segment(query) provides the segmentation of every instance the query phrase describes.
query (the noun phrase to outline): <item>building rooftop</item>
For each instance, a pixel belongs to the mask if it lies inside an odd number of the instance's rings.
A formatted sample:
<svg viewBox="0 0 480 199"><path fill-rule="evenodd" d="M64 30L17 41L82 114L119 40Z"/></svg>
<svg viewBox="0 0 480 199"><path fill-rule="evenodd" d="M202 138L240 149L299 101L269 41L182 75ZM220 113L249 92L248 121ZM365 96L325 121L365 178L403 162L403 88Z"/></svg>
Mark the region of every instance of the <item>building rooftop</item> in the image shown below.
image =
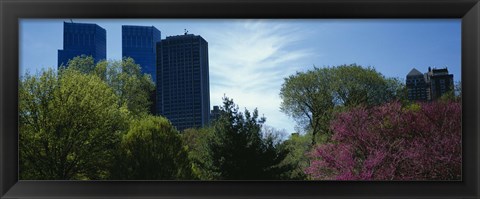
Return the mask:
<svg viewBox="0 0 480 199"><path fill-rule="evenodd" d="M177 38L190 37L194 37L198 35L190 34L183 34L181 35L174 35L165 37L168 39L169 38Z"/></svg>
<svg viewBox="0 0 480 199"><path fill-rule="evenodd" d="M448 69L446 68L438 69L434 68L432 71L432 75L448 75L449 73L448 74Z"/></svg>
<svg viewBox="0 0 480 199"><path fill-rule="evenodd" d="M413 68L407 75L407 77L410 76L422 76L423 74L419 71L417 69Z"/></svg>

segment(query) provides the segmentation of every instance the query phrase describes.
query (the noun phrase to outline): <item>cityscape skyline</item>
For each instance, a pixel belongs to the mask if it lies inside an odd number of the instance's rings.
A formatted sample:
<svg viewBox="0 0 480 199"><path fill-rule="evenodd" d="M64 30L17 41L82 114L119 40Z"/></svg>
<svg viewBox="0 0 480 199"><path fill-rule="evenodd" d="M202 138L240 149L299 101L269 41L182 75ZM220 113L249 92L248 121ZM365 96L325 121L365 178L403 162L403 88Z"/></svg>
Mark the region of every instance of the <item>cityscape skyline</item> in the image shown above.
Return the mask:
<svg viewBox="0 0 480 199"><path fill-rule="evenodd" d="M162 36L181 35L186 27L192 33L206 38L210 47L210 106L221 105L221 97L225 95L234 99L237 104L250 110L258 108L260 113L267 117L267 125L280 129L285 129L287 133L293 133L295 122L279 111L280 100L278 93L284 78L298 71L305 71L315 66L319 67L355 63L364 66L372 66L387 77L397 77L402 79L414 67L424 72L428 66L442 68L447 66L456 79L454 81L460 80L460 20L98 20L90 19L86 20L74 19L77 23L96 23L107 30L107 59L119 59L118 52L118 35L122 33L116 27L126 25L154 26L162 32ZM57 23L68 20L31 20L21 19L20 24L20 70L22 75L27 70L34 73L41 67L51 67L47 58L37 58L44 53L49 54L48 49L62 41L54 41L55 33L39 40L34 38L47 30L51 32ZM30 31L37 28L37 32ZM30 49L25 46L32 45Z"/></svg>

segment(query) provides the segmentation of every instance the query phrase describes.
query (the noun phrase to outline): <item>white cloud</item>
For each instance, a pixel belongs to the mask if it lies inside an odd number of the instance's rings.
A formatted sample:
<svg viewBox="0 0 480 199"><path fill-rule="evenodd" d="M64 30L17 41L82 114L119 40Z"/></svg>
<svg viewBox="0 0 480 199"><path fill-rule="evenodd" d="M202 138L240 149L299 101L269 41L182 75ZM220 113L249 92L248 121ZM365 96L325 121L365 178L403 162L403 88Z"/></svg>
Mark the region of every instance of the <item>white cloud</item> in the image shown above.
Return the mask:
<svg viewBox="0 0 480 199"><path fill-rule="evenodd" d="M211 96L211 105L221 105L224 94L228 97L233 99L235 103L239 105L243 112L244 107L252 111L254 108L258 108L260 114L264 114L267 118L267 125L272 126L278 129L285 129L289 133L293 132L295 123L279 110L281 100L279 96L280 89L283 82L283 78L293 74L303 66L298 65L299 60L311 54L308 49L296 49L291 46L301 39L302 35L292 27L285 24L276 23L272 21L264 20L242 20L240 21L235 21L231 24L215 30L204 30L202 35L209 43L210 78Z"/></svg>

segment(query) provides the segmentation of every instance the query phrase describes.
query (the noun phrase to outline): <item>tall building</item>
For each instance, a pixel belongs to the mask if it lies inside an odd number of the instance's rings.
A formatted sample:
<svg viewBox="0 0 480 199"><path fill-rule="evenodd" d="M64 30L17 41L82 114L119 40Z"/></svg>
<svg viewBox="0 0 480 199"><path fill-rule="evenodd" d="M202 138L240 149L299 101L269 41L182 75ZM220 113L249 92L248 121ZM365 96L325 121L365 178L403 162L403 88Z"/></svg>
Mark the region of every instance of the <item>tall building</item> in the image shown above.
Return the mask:
<svg viewBox="0 0 480 199"><path fill-rule="evenodd" d="M182 130L193 127L201 127L207 124L209 120L210 104L209 79L208 44L201 36L184 33L186 35L170 36L157 43L157 114L167 117L178 130Z"/></svg>
<svg viewBox="0 0 480 199"><path fill-rule="evenodd" d="M434 100L439 98L444 94L449 91L453 90L453 74L449 74L447 68L439 69L431 69L429 66L429 71L427 76L427 80L430 84L430 91L431 99Z"/></svg>
<svg viewBox="0 0 480 199"><path fill-rule="evenodd" d="M453 74L449 74L447 68L439 69L432 69L429 67L427 73L423 74L414 68L407 74L406 83L408 95L408 100L423 101L428 101L435 100L439 98L444 94L453 89Z"/></svg>
<svg viewBox="0 0 480 199"><path fill-rule="evenodd" d="M161 32L153 26L133 26L123 25L122 28L122 57L130 57L134 59L136 63L140 65L142 73L150 74L154 82L156 82L156 43L161 40Z"/></svg>
<svg viewBox="0 0 480 199"><path fill-rule="evenodd" d="M406 79L406 85L407 89L408 99L414 101L418 100L421 101L426 101L428 98L428 87L424 74L414 68L407 74Z"/></svg>
<svg viewBox="0 0 480 199"><path fill-rule="evenodd" d="M77 56L85 55L88 56L92 56L95 62L106 59L106 30L96 24L78 23L74 23L64 22L63 45L63 50L58 50L58 68L62 65L67 65L69 60Z"/></svg>
<svg viewBox="0 0 480 199"><path fill-rule="evenodd" d="M154 83L156 84L156 43L161 40L161 32L153 26L138 26L122 25L122 57L130 57L134 59L135 63L140 65L142 73L150 75ZM150 94L150 100L153 102L150 108L150 112L154 114L156 111L156 90Z"/></svg>

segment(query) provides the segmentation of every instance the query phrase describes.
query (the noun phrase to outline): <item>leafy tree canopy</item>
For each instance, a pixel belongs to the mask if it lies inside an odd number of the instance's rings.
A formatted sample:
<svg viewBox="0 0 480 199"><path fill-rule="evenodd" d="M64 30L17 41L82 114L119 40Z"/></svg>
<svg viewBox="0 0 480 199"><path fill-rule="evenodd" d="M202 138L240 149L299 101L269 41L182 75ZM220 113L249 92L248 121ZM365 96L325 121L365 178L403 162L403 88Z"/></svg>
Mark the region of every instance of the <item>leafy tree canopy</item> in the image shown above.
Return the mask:
<svg viewBox="0 0 480 199"><path fill-rule="evenodd" d="M100 179L108 175L107 167L112 158L112 146L119 142L118 135L126 125L126 116L129 112L117 105L118 98L110 87L98 78L99 77L83 74L73 69L65 69L58 74L51 69L43 72L38 76L25 75L20 82L19 91L19 129L20 173L21 179L59 179L63 180L74 179Z"/></svg>
<svg viewBox="0 0 480 199"><path fill-rule="evenodd" d="M280 93L280 97L282 98L281 111L297 120L299 126L312 130L313 134L312 141L313 146L316 142L317 134L330 134L328 125L335 112L347 110L352 107L377 105L394 100L403 99L403 85L396 79L386 78L374 69L369 67L365 68L358 65L353 64L330 67L318 68L304 72L299 72L286 78L282 86Z"/></svg>
<svg viewBox="0 0 480 199"><path fill-rule="evenodd" d="M146 116L142 118L134 120L130 125L129 131L123 136L119 149L119 153L117 159L112 179L134 179L151 180L160 179L164 180L185 179L191 179L192 175L191 168L186 148L184 148L180 135L166 118L155 116Z"/></svg>
<svg viewBox="0 0 480 199"><path fill-rule="evenodd" d="M187 148L188 152L188 156L191 162L192 166L192 170L195 179L206 180L214 180L218 175L212 171L207 168L212 168L212 162L208 154L208 142L212 139L213 133L213 128L209 126L201 128L193 128L185 129L181 134L182 139Z"/></svg>
<svg viewBox="0 0 480 199"><path fill-rule="evenodd" d="M127 133L131 121L148 115L148 110L151 103L150 96L154 89L154 85L149 76L141 73L140 68L131 58L126 58L121 61L102 61L94 65L93 57L79 56L69 61L67 67L60 67L58 71L48 70L36 75L27 75L21 78L19 91L20 139L20 172L21 179L110 179L112 173L118 173L112 165L120 150L122 136Z"/></svg>
<svg viewBox="0 0 480 199"><path fill-rule="evenodd" d="M58 69L63 70L67 68L73 69L85 74L89 74L93 72L94 72L96 67L95 62L92 56L80 55L69 60L67 64L68 65L63 65Z"/></svg>
<svg viewBox="0 0 480 199"><path fill-rule="evenodd" d="M311 133L303 134L303 135L298 133L294 133L290 135L289 139L285 140L280 146L284 148L290 152L288 154L281 164L290 165L294 167L285 174L287 179L298 180L307 180L309 176L305 173L305 169L309 166L309 159L307 154L311 149Z"/></svg>
<svg viewBox="0 0 480 199"><path fill-rule="evenodd" d="M94 63L94 59L90 56L81 55L69 60L68 65L64 68L60 68L61 71L67 68L73 69L85 74L92 74L97 76L111 87L119 98L118 102L119 106L126 105L132 114L137 116L148 113L152 104L151 95L155 90L155 86L149 74L143 74L141 71L141 66L135 63L135 62L132 58L126 57L119 61L101 61L96 64Z"/></svg>
<svg viewBox="0 0 480 199"><path fill-rule="evenodd" d="M114 61L106 64L101 62L97 65L97 74L101 77L105 77L105 80L110 87L112 87L119 98L119 104L121 105L125 104L134 115L140 115L148 113L153 102L151 100L151 95L155 90L155 86L149 74L142 74L140 66L131 58L125 58L120 61Z"/></svg>

